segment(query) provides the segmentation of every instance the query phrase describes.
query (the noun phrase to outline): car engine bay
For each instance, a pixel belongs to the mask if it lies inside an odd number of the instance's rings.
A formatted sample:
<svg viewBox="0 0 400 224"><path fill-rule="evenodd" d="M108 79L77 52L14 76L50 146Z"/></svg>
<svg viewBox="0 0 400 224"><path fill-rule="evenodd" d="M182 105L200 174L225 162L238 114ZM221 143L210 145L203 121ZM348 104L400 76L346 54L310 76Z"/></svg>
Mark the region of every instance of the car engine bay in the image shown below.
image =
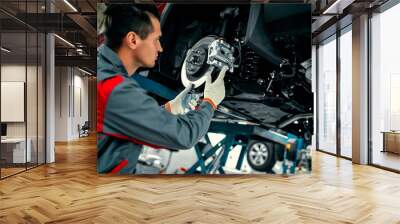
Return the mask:
<svg viewBox="0 0 400 224"><path fill-rule="evenodd" d="M311 30L310 11L303 5L292 4L292 11L286 8L270 7L274 4L230 5L198 5L172 4L162 12L161 23L163 36L162 43L164 50L159 59L158 66L151 77L174 89L182 89L190 85L194 86L193 94L201 94L207 71L215 78L222 66L229 66L225 78L226 96L214 118L242 120L256 123L269 128L278 128L304 137L305 141L310 143L313 130L313 94L311 88Z"/></svg>

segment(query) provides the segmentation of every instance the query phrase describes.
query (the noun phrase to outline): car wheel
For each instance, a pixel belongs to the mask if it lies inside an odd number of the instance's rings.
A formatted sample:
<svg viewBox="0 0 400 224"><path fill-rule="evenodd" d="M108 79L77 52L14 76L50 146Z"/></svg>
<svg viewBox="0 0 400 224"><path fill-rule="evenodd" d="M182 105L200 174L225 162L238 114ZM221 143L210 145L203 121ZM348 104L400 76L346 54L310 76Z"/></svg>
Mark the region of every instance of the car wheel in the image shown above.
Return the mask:
<svg viewBox="0 0 400 224"><path fill-rule="evenodd" d="M186 87L194 85L195 89L205 83L207 77L204 75L208 72L212 72L214 68L207 64L208 52L208 48L210 44L218 38L216 37L207 36L201 39L193 46L188 51L182 66L181 73L181 78L182 84Z"/></svg>
<svg viewBox="0 0 400 224"><path fill-rule="evenodd" d="M260 141L253 141L248 145L247 154L247 161L251 168L257 171L266 172L270 171L273 166L275 161L274 156L273 143Z"/></svg>

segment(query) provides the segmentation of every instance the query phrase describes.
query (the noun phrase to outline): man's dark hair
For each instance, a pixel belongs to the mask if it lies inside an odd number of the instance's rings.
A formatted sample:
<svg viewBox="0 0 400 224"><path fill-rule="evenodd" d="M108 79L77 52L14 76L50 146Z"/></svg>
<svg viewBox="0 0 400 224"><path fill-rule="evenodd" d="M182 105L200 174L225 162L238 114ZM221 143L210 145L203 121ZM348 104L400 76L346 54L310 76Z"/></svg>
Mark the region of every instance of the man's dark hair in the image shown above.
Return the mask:
<svg viewBox="0 0 400 224"><path fill-rule="evenodd" d="M159 15L155 5L147 4L113 4L108 6L104 13L106 17L105 26L105 30L104 34L106 38L106 45L113 49L117 49L121 46L123 38L127 35L127 33L132 31L139 35L143 39L147 38L147 37L153 30L150 18L149 13L153 16L159 19Z"/></svg>

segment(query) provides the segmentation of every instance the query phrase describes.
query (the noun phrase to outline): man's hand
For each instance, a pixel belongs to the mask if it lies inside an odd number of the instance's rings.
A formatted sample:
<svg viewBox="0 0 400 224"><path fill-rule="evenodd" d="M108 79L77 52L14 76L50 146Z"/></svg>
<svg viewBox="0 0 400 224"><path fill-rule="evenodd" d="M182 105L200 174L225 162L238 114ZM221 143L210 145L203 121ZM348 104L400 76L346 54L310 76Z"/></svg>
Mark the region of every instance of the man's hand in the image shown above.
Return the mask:
<svg viewBox="0 0 400 224"><path fill-rule="evenodd" d="M214 109L215 110L220 103L221 103L225 96L225 89L224 80L225 74L229 67L225 66L224 66L219 73L218 77L217 78L214 82L215 83L211 83L211 74L206 74L208 75L206 81L204 92L204 101L206 101L210 103Z"/></svg>
<svg viewBox="0 0 400 224"><path fill-rule="evenodd" d="M167 110L173 114L176 115L185 113L185 108L183 104L184 102L184 100L187 95L192 88L190 85L189 87L187 87L172 100L166 103L165 106L166 110Z"/></svg>

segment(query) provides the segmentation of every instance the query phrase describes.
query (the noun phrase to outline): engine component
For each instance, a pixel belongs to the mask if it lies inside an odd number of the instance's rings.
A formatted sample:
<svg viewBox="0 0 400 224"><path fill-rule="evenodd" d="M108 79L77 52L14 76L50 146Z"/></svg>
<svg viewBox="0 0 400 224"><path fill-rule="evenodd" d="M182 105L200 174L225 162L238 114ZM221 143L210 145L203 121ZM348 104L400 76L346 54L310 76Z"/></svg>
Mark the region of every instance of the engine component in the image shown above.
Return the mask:
<svg viewBox="0 0 400 224"><path fill-rule="evenodd" d="M225 36L225 31L226 33L227 26L229 19L234 17L238 16L239 12L239 8L237 7L227 7L226 9L221 12L220 11L220 16L223 20L223 24L220 33L221 36Z"/></svg>
<svg viewBox="0 0 400 224"><path fill-rule="evenodd" d="M222 63L229 65L229 57L225 53L233 53L232 57L236 59L230 69L235 71L225 76L226 97L221 105L230 110L216 113L219 118L227 119L240 115L241 119L269 125L276 125L294 115L311 113L313 106L311 86L311 54L309 41L311 37L308 7L295 7L287 12L271 5L231 5L207 6L200 10L199 6L186 6L177 4L172 7L175 11L168 16L163 26L163 32L170 37L164 39L165 51L160 58L161 64L159 68L162 74L171 78L168 83L173 88L181 88L180 83L176 83L176 79L180 77L185 88L194 84L193 94L203 94L198 87L204 84L208 73L214 78ZM306 142L313 129L311 122L309 126L287 124L285 130L304 136Z"/></svg>
<svg viewBox="0 0 400 224"><path fill-rule="evenodd" d="M280 70L279 75L283 78L290 78L294 77L296 73L295 74L295 69L293 65L291 65L287 59L283 59L281 64L280 65Z"/></svg>
<svg viewBox="0 0 400 224"><path fill-rule="evenodd" d="M232 73L234 68L234 64L235 58L234 60L233 54L234 48L232 47L227 43L221 39L219 39L212 42L208 49L208 56L207 63L214 66L220 68L218 69L222 69L222 67L226 65L229 67L229 71Z"/></svg>
<svg viewBox="0 0 400 224"><path fill-rule="evenodd" d="M227 43L223 40L219 39L215 36L208 36L201 39L188 50L184 61L182 66L181 73L181 78L182 84L186 87L192 85L196 88L203 84L206 80L207 74L211 74L215 68L222 69L223 66L228 66L230 72L233 72L235 59L233 55L234 48Z"/></svg>
<svg viewBox="0 0 400 224"><path fill-rule="evenodd" d="M240 76L245 79L247 80L254 79L254 80L258 78L260 74L260 65L262 61L260 56L253 50L246 46L242 49L243 53L242 58L243 58L242 67Z"/></svg>
<svg viewBox="0 0 400 224"><path fill-rule="evenodd" d="M181 73L181 78L182 84L186 87L193 85L195 89L196 88L203 84L206 80L206 76L204 74L211 71L212 73L213 68L207 64L208 54L208 48L211 43L218 38L212 36L208 36L201 39L193 45L193 47L188 50L184 61L182 66Z"/></svg>
<svg viewBox="0 0 400 224"><path fill-rule="evenodd" d="M186 70L188 75L190 75L196 77L196 75L202 67L207 56L207 52L205 49L201 48L197 48L192 51L188 52L191 54L188 57Z"/></svg>

